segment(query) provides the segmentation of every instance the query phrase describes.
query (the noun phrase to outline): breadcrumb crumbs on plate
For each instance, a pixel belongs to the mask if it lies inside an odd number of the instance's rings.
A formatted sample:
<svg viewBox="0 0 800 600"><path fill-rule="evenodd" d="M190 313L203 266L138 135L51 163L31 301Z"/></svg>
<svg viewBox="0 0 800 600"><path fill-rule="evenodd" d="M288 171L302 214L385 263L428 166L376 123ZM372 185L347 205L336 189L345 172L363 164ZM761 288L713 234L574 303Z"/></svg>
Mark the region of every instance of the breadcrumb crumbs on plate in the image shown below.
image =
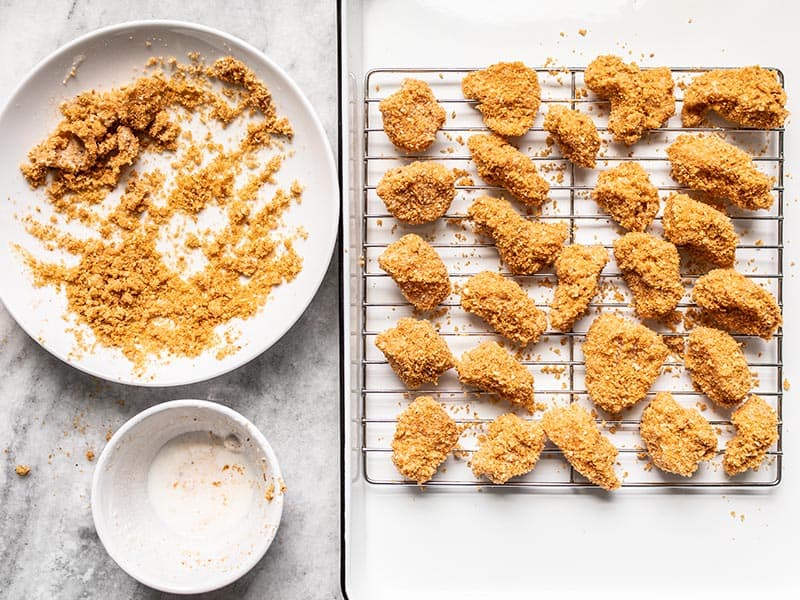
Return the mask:
<svg viewBox="0 0 800 600"><path fill-rule="evenodd" d="M31 470L30 466L23 464L18 464L15 468L15 472L18 476L23 477L28 476Z"/></svg>
<svg viewBox="0 0 800 600"><path fill-rule="evenodd" d="M783 390L785 391L789 391L791 386L789 381L788 378L784 378L783 383Z"/></svg>
<svg viewBox="0 0 800 600"><path fill-rule="evenodd" d="M90 449L86 451L85 456L87 460L87 461L91 462L95 459L95 455L94 450Z"/></svg>

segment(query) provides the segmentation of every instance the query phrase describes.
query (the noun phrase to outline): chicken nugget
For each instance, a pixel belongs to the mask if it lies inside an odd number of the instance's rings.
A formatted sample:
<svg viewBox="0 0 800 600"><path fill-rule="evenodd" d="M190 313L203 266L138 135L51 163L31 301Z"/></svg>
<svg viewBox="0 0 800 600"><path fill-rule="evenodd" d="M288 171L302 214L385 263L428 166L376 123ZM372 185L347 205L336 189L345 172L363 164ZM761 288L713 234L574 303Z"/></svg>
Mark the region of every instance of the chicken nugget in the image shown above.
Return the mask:
<svg viewBox="0 0 800 600"><path fill-rule="evenodd" d="M520 61L507 63L501 62L490 66L486 69L469 73L462 79L462 91L465 98L477 100L476 108L482 113L485 124L493 131L505 136L523 136L533 124L540 104L540 88L536 72L526 66Z"/></svg>
<svg viewBox="0 0 800 600"><path fill-rule="evenodd" d="M501 335L523 346L536 342L548 326L545 314L516 282L495 272L483 271L467 280L460 292L462 308L484 319Z"/></svg>
<svg viewBox="0 0 800 600"><path fill-rule="evenodd" d="M680 276L680 257L674 244L647 233L632 232L618 238L614 243L614 257L626 283L633 293L633 304L637 315L642 318L662 319L674 311L685 291Z"/></svg>
<svg viewBox="0 0 800 600"><path fill-rule="evenodd" d="M485 476L495 484L505 484L510 478L530 472L536 465L546 440L544 431L540 423L527 421L511 413L498 416L488 427L487 434L479 437L479 449L473 454L470 465L475 477Z"/></svg>
<svg viewBox="0 0 800 600"><path fill-rule="evenodd" d="M387 272L397 284L405 298L419 310L431 310L444 300L451 293L451 286L446 267L436 250L416 234L407 234L387 247L378 258L379 267Z"/></svg>
<svg viewBox="0 0 800 600"><path fill-rule="evenodd" d="M664 236L677 246L685 247L696 256L721 267L732 267L734 263L736 247L738 240L732 221L725 214L702 202L697 201L685 194L675 193L667 198L663 215Z"/></svg>
<svg viewBox="0 0 800 600"><path fill-rule="evenodd" d="M455 360L446 343L436 331L429 321L410 318L401 318L395 327L387 330L376 336L375 343L378 348L386 357L391 367L407 387L414 389L427 382L437 383L440 376L455 365Z"/></svg>
<svg viewBox="0 0 800 600"><path fill-rule="evenodd" d="M494 341L487 341L462 355L461 360L456 363L456 368L462 384L476 387L484 391L495 394L501 399L509 401L513 404L520 406L533 413L535 409L533 384L534 378L530 371L513 356Z"/></svg>
<svg viewBox="0 0 800 600"><path fill-rule="evenodd" d="M701 314L706 320L727 331L759 336L768 340L782 324L781 310L772 294L743 275L732 269L716 269L697 279L692 292L692 298L702 310Z"/></svg>
<svg viewBox="0 0 800 600"><path fill-rule="evenodd" d="M382 199L390 213L400 221L412 225L417 225L432 222L441 216L447 211L455 196L455 177L452 171L441 164L430 161L417 161L408 165L391 169L384 174L377 187L377 195Z"/></svg>
<svg viewBox="0 0 800 600"><path fill-rule="evenodd" d="M384 131L392 144L401 149L414 152L423 152L435 141L437 132L446 120L445 110L439 105L429 85L423 81L408 78L403 80L400 89L380 102L379 109L382 114Z"/></svg>
<svg viewBox="0 0 800 600"><path fill-rule="evenodd" d="M551 105L545 118L543 126L545 130L549 132L559 147L564 156L577 166L588 168L594 168L596 164L596 159L601 143L595 124L589 116L576 110L570 110L560 105Z"/></svg>
<svg viewBox="0 0 800 600"><path fill-rule="evenodd" d="M545 179L541 177L531 159L501 137L495 134L480 134L471 136L468 140L468 146L479 174L487 183L504 187L518 200L524 204L534 206L541 205L547 198L549 190L549 185Z"/></svg>
<svg viewBox="0 0 800 600"><path fill-rule="evenodd" d="M727 443L723 460L724 469L727 475L733 476L750 469L756 470L762 463L770 447L779 440L777 412L760 397L753 393L742 406L732 413L731 420L737 431L737 435Z"/></svg>
<svg viewBox="0 0 800 600"><path fill-rule="evenodd" d="M468 209L467 214L474 224L477 232L492 238L502 259L508 266L513 274L524 275L536 273L545 266L553 263L561 250L568 235L568 225L566 221L551 224L531 221L517 214L509 202L498 198L484 196L475 200Z"/></svg>
<svg viewBox="0 0 800 600"><path fill-rule="evenodd" d="M669 349L658 334L643 325L613 314L602 314L595 319L589 329L583 347L585 362L585 384L590 397L596 405L611 414L617 414L643 399L659 375L661 367L669 353Z"/></svg>
<svg viewBox="0 0 800 600"><path fill-rule="evenodd" d="M748 210L767 209L773 204L772 186L773 178L758 170L749 154L733 145L726 142L716 135L680 135L666 150L671 166L671 176L678 182L690 188L706 192L713 197L727 200L735 205Z"/></svg>
<svg viewBox="0 0 800 600"><path fill-rule="evenodd" d="M710 423L695 409L682 407L669 392L661 392L656 395L643 412L640 427L640 434L654 465L664 471L689 478L697 469L700 462L710 460L715 456L717 447L717 437Z"/></svg>
<svg viewBox="0 0 800 600"><path fill-rule="evenodd" d="M568 462L582 475L603 489L610 490L619 488L621 484L614 470L614 466L618 450L601 432L588 411L575 402L567 406L553 408L544 413L541 421L547 437L563 452Z"/></svg>
<svg viewBox="0 0 800 600"><path fill-rule="evenodd" d="M714 111L729 120L743 126L767 129L782 127L789 112L785 109L786 95L774 72L755 65L739 69L713 70L695 77L685 91L681 116L684 127L697 127L706 124L705 114L710 110Z"/></svg>
<svg viewBox="0 0 800 600"><path fill-rule="evenodd" d="M421 485L431 479L441 464L458 443L459 433L457 425L440 404L429 396L420 396L413 401L399 416L392 444L392 462L401 474Z"/></svg>
<svg viewBox="0 0 800 600"><path fill-rule="evenodd" d="M558 282L550 308L549 322L553 328L562 331L569 331L576 320L584 314L591 300L597 292L600 273L610 259L606 249L600 245L587 246L574 244L566 247L559 256L555 265Z"/></svg>
<svg viewBox="0 0 800 600"><path fill-rule="evenodd" d="M752 388L752 376L744 354L739 344L727 332L707 327L697 327L689 334L684 355L685 365L690 374L693 384L710 399L721 406L730 408L742 401Z"/></svg>
<svg viewBox="0 0 800 600"><path fill-rule="evenodd" d="M652 184L646 171L637 162L625 162L614 168L605 171L600 174L591 195L601 208L608 212L615 221L629 231L644 231L654 219L658 211L660 202L657 188Z"/></svg>

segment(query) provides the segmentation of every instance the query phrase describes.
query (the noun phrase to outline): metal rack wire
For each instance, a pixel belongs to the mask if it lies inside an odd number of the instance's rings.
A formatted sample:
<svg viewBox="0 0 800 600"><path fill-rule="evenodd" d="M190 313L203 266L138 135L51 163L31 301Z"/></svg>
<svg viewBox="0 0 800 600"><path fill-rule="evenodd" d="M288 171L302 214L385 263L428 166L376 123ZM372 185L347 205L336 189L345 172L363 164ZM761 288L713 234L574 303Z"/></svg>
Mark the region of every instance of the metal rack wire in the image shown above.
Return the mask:
<svg viewBox="0 0 800 600"><path fill-rule="evenodd" d="M457 227L465 218L465 211L452 208L475 199L475 193L503 195L503 188L483 184L475 174L468 185L457 184L457 200L448 212L432 226L408 228L399 223L383 228L392 218L375 194L379 178L389 167L415 160L437 160L452 168L467 169L471 157L454 148L465 143L458 136L487 131L472 101L457 97L453 92L470 68L383 68L370 70L365 76L361 197L355 212L359 217L361 261L359 292L359 437L363 478L374 485L403 486L417 485L402 478L391 465L391 441L397 416L414 396L432 395L447 405L456 422L475 431L509 408L493 403L489 394L461 387L455 377L445 375L438 385L408 391L391 372L384 357L374 350L374 337L402 316L414 314L389 277L377 268L377 255L390 243L411 230L425 235L445 259L452 282L458 282L487 268L497 270L499 263L491 243L477 235L470 239ZM733 335L744 344L749 365L759 381L755 391L778 411L780 439L761 469L733 479L725 476L720 465L725 436L730 434L729 412L707 404L709 421L721 433L717 457L688 479L659 472L647 465L637 436L642 402L622 419L596 419L618 448L623 487L704 488L769 487L780 483L782 466L783 335L780 329L769 342L748 335ZM737 268L774 292L782 308L783 268L784 129L760 130L724 125L683 129L677 116L663 127L648 134L633 150L609 142L594 175L607 165L632 160L644 163L651 169L666 171L669 165L663 150L671 136L682 133L713 133L749 139L758 167L775 175L774 203L768 214L731 213L741 238L737 250ZM521 362L536 373L536 402L581 402L591 408L583 380L583 360L580 343L593 316L601 310L629 311L629 302L619 296L619 289L608 288L590 304L589 315L570 332L547 331ZM576 168L555 152L544 152L547 132L537 123L522 140L521 147L539 167L557 172L550 188L556 202L535 218L546 220L566 220L569 224L569 242L596 243L599 229L614 233L614 225L588 197L592 173ZM377 103L398 87L404 76L427 80L450 119L439 135L450 141L421 155L398 154L383 134ZM593 114L602 136L607 138L603 117L608 103L581 91L583 68L556 69L544 67L536 69L543 87L542 104L563 103ZM557 448L547 445L534 472L506 483L503 488L583 488L591 485L568 465ZM442 335L451 345L475 346L477 338L502 339L461 310L459 302L451 299L440 305L447 315L438 314ZM695 403L705 397L687 383L680 359L664 362L664 373L648 395L669 390L682 404ZM426 487L494 487L492 483L474 478L465 461L451 458ZM537 306L547 307L547 298L541 297L556 278L550 270L533 275L513 277L523 286L535 285ZM671 68L676 81L715 67ZM690 191L665 177L655 185L663 193ZM601 282L621 284L621 275L610 263L601 275ZM689 284L702 274L683 261L682 278ZM659 334L678 338L687 334L662 327ZM577 240L587 226L595 241ZM457 455L468 456L473 450L467 441ZM681 301L679 310L691 309L691 301ZM470 263L482 261L489 267L476 268ZM662 380L682 376L682 383ZM606 248L612 247L607 238L601 241ZM784 75L775 69L782 86ZM681 100L678 87L678 115ZM556 346L542 349L548 342ZM660 212L655 227L660 227Z"/></svg>

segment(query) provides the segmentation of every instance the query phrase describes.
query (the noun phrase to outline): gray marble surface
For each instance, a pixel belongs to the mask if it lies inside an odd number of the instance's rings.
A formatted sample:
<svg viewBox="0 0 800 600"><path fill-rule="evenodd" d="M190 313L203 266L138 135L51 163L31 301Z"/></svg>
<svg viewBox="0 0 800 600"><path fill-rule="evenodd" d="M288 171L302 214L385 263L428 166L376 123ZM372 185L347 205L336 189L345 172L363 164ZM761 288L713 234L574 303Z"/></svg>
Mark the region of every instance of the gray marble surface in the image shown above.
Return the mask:
<svg viewBox="0 0 800 600"><path fill-rule="evenodd" d="M0 577L0 597L13 599L88 598L158 598L167 596L144 587L121 571L105 552L94 530L90 509L90 484L94 463L86 460L87 449L98 455L106 442L106 435L141 410L167 400L190 397L220 401L243 413L263 431L279 456L288 489L282 523L276 539L266 556L247 576L206 598L339 598L338 389L337 267L334 259L321 288L307 312L279 343L243 368L205 383L169 389L144 389L110 384L79 372L52 357L20 329L4 309L0 308ZM100 27L134 19L165 18L194 21L227 31L259 48L285 68L315 106L335 150L336 132L336 5L332 1L275 0L218 2L63 0L47 2L0 0L0 103L4 104L16 85L37 62L69 40ZM33 470L25 479L13 474L16 463L28 463Z"/></svg>

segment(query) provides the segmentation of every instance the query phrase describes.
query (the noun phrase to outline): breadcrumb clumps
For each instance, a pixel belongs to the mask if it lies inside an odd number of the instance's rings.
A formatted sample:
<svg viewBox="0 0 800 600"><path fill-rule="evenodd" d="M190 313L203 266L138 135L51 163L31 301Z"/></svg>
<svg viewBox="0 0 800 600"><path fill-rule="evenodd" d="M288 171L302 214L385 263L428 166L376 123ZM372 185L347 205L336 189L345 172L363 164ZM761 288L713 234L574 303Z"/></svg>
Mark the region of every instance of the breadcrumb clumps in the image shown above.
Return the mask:
<svg viewBox="0 0 800 600"><path fill-rule="evenodd" d="M572 243L563 250L556 261L555 266L558 282L550 308L549 320L553 328L562 331L569 331L577 319L584 315L590 302L597 292L600 273L610 259L606 249L600 245L586 246Z"/></svg>
<svg viewBox="0 0 800 600"><path fill-rule="evenodd" d="M527 421L511 413L498 416L489 426L485 436L480 436L478 450L474 453L470 462L470 467L476 477L485 476L495 484L505 484L509 479L530 472L537 463L546 440L544 431L540 423Z"/></svg>
<svg viewBox="0 0 800 600"><path fill-rule="evenodd" d="M467 210L468 218L474 223L476 232L493 238L501 258L515 275L527 275L535 273L553 262L561 251L569 233L567 221L550 224L531 221L516 213L509 202L498 198L484 196L475 200Z"/></svg>
<svg viewBox="0 0 800 600"><path fill-rule="evenodd" d="M469 137L467 144L479 174L489 185L499 185L507 190L518 200L524 204L532 206L539 206L546 200L549 192L549 184L538 172L535 165L531 159L501 137L495 134L480 134Z"/></svg>
<svg viewBox="0 0 800 600"><path fill-rule="evenodd" d="M462 384L473 386L487 392L495 394L501 399L522 407L532 414L535 410L534 395L534 378L531 372L512 355L494 341L487 341L462 355L461 360L456 363L456 368Z"/></svg>
<svg viewBox="0 0 800 600"><path fill-rule="evenodd" d="M600 148L601 142L596 126L589 116L576 110L572 110L560 105L551 105L545 118L543 125L544 129L549 132L559 147L564 156L577 166L588 168L595 168L597 155Z"/></svg>
<svg viewBox="0 0 800 600"><path fill-rule="evenodd" d="M591 194L600 207L607 211L616 222L629 231L644 231L652 222L658 212L660 201L657 188L652 184L646 171L637 162L625 162L614 168L602 172L598 177L596 185Z"/></svg>
<svg viewBox="0 0 800 600"><path fill-rule="evenodd" d="M695 409L681 407L670 392L662 392L657 394L643 412L640 427L640 433L655 466L664 471L689 478L697 469L700 462L710 460L715 456L717 447L717 437L710 423Z"/></svg>
<svg viewBox="0 0 800 600"><path fill-rule="evenodd" d="M397 284L405 298L419 310L431 310L443 301L451 292L451 285L445 264L434 248L416 234L407 234L388 246L378 258L379 267L387 272Z"/></svg>
<svg viewBox="0 0 800 600"><path fill-rule="evenodd" d="M762 463L770 447L779 440L777 412L760 397L753 393L742 406L732 413L731 420L737 431L737 435L727 443L723 460L723 466L727 475L732 476L739 474L749 469L757 470Z"/></svg>
<svg viewBox="0 0 800 600"><path fill-rule="evenodd" d="M523 136L533 124L540 104L540 88L536 72L526 66L521 62L517 61L508 63L502 62L492 65L486 69L469 73L462 79L462 91L465 98L477 100L476 108L482 113L484 122L492 131L505 136Z"/></svg>
<svg viewBox="0 0 800 600"><path fill-rule="evenodd" d="M437 383L440 376L455 365L455 360L446 343L436 331L429 321L410 318L401 318L395 327L387 330L376 336L375 343L378 348L386 357L391 367L407 387L414 389L427 382Z"/></svg>
<svg viewBox="0 0 800 600"><path fill-rule="evenodd" d="M750 279L733 269L716 269L697 279L692 292L692 298L702 310L701 315L711 323L726 331L758 336L766 340L771 339L776 330L781 326L783 321L780 309L773 295Z"/></svg>
<svg viewBox="0 0 800 600"><path fill-rule="evenodd" d="M382 199L388 210L398 220L411 225L418 225L432 222L446 213L455 196L455 177L452 171L439 163L428 161L416 161L408 165L391 169L384 174L377 187L377 195Z"/></svg>
<svg viewBox="0 0 800 600"><path fill-rule="evenodd" d="M766 129L782 127L789 112L784 108L786 103L786 93L778 80L775 72L755 66L736 69L713 70L695 77L685 91L681 116L684 127L698 127L706 124L705 114L709 111L716 112L725 118L742 126Z"/></svg>
<svg viewBox="0 0 800 600"><path fill-rule="evenodd" d="M380 102L379 109L382 114L384 131L391 142L400 149L415 152L423 152L435 141L437 131L446 121L446 112L438 103L429 85L423 81L408 78L403 80L400 89Z"/></svg>
<svg viewBox="0 0 800 600"><path fill-rule="evenodd" d="M689 334L684 355L685 365L690 374L693 384L710 399L719 405L728 408L734 407L744 399L752 387L752 376L744 354L738 342L727 333L717 329L706 327L696 327Z"/></svg>
<svg viewBox="0 0 800 600"><path fill-rule="evenodd" d="M715 198L724 199L739 207L749 210L767 209L771 207L774 199L772 194L773 178L758 170L749 154L733 145L726 142L716 135L680 135L666 150L671 166L671 176L678 182L692 189L704 191Z"/></svg>
<svg viewBox="0 0 800 600"><path fill-rule="evenodd" d="M585 380L588 393L595 404L609 413L616 414L634 405L644 398L659 375L661 367L669 352L669 348L665 345L660 336L643 325L613 314L602 314L595 319L589 329L583 347L586 371Z"/></svg>
<svg viewBox="0 0 800 600"><path fill-rule="evenodd" d="M618 452L617 448L602 434L588 411L575 402L567 406L552 408L543 414L542 424L547 436L563 453L568 462L582 475L603 489L610 490L619 488L621 484L614 470L614 466Z"/></svg>
<svg viewBox="0 0 800 600"><path fill-rule="evenodd" d="M432 398L427 396L420 396L413 401L399 416L392 444L392 462L401 474L407 478L422 484L430 480L436 472L441 463L445 461L448 455L457 446L459 435L458 427L442 406Z"/></svg>
<svg viewBox="0 0 800 600"><path fill-rule="evenodd" d="M501 335L523 346L536 342L547 327L547 320L545 314L516 282L495 272L485 271L469 278L461 290L461 305L464 310L480 317L486 321Z"/></svg>
<svg viewBox="0 0 800 600"><path fill-rule="evenodd" d="M685 247L699 258L721 267L732 267L735 261L735 253L738 240L732 221L725 214L702 202L695 200L684 194L676 193L667 198L662 220L665 237L677 246Z"/></svg>

